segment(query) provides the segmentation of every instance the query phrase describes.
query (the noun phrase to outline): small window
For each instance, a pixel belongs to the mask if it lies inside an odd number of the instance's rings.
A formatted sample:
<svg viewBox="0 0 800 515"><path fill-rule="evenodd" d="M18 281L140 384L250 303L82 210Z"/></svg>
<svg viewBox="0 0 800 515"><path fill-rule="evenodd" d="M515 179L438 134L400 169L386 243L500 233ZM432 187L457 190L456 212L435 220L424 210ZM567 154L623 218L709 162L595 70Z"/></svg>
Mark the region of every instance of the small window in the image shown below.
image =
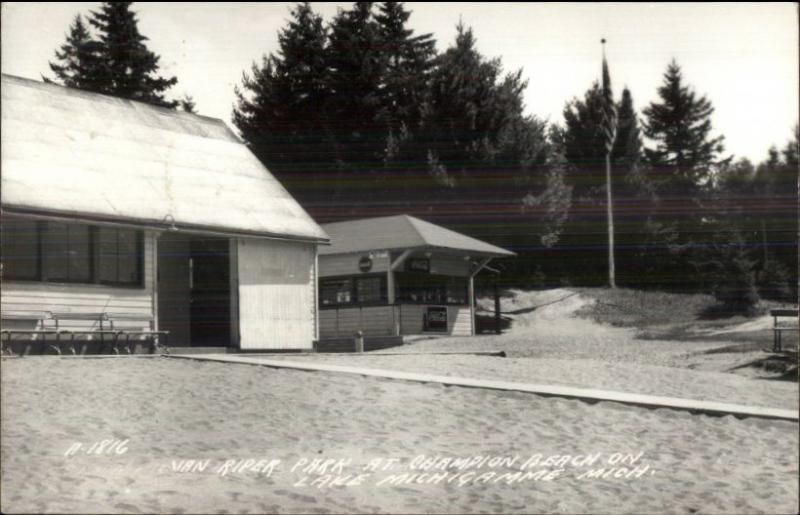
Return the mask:
<svg viewBox="0 0 800 515"><path fill-rule="evenodd" d="M35 280L39 278L39 249L38 222L11 218L4 218L2 226L2 248L3 278L10 279Z"/></svg>
<svg viewBox="0 0 800 515"><path fill-rule="evenodd" d="M359 304L373 304L385 302L387 298L386 278L382 275L373 275L365 277L345 277L322 279L320 283L320 306L329 306Z"/></svg>
<svg viewBox="0 0 800 515"><path fill-rule="evenodd" d="M327 279L320 282L320 301L322 305L329 305L348 304L352 302L352 279Z"/></svg>
<svg viewBox="0 0 800 515"><path fill-rule="evenodd" d="M41 242L43 280L48 281L79 282L92 282L92 253L91 246L92 240L89 226L49 222L44 224Z"/></svg>
<svg viewBox="0 0 800 515"><path fill-rule="evenodd" d="M357 302L362 303L371 303L380 302L382 299L382 277L370 277L368 278L358 278L356 282L356 286Z"/></svg>
<svg viewBox="0 0 800 515"><path fill-rule="evenodd" d="M141 283L140 263L141 249L140 233L132 230L116 229L101 227L97 229L98 265L99 281L106 284L123 285L135 285Z"/></svg>

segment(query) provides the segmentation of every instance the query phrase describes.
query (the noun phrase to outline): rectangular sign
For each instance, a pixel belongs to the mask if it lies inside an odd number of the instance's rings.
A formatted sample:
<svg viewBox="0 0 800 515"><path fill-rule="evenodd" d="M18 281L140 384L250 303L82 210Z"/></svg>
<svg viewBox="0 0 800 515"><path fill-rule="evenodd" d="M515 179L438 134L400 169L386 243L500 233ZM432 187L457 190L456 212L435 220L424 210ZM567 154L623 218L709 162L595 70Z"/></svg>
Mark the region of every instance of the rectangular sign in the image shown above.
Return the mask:
<svg viewBox="0 0 800 515"><path fill-rule="evenodd" d="M448 328L448 312L447 307L441 307L431 306L426 308L424 320L424 329L427 331L437 331L446 332Z"/></svg>
<svg viewBox="0 0 800 515"><path fill-rule="evenodd" d="M430 260L425 258L411 258L406 261L408 271L423 272L428 273L430 270Z"/></svg>

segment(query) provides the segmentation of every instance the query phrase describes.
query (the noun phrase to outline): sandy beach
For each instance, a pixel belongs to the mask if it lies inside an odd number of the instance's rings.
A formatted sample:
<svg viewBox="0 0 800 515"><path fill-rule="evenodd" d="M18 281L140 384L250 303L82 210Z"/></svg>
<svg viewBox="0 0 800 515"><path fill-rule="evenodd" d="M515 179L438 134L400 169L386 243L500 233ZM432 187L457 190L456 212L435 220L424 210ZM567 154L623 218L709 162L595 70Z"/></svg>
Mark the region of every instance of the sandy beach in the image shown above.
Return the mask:
<svg viewBox="0 0 800 515"><path fill-rule="evenodd" d="M792 513L797 507L798 440L796 423L695 415L669 410L647 410L606 403L594 404L534 396L346 376L181 360L128 358L79 360L42 357L3 360L2 512L174 512L254 513L259 512L330 512L597 513L669 512L736 513ZM513 473L534 455L600 455L592 465L566 465L555 479L491 482L396 484L392 474L420 472L409 467L419 455L459 458L482 456L519 457L512 466L473 472ZM303 474L296 462L315 458L351 460L340 475L364 470L371 460L397 458L397 469L373 471L360 485L317 487L307 483L320 474ZM610 467L616 453L639 457L625 473L648 466L641 477L585 477L589 471ZM262 470L219 473L226 460L281 460L268 476ZM125 441L123 453L90 454L84 448L103 439ZM209 460L210 466L204 472L176 472L184 459ZM65 456L76 442L85 444L82 451ZM529 465L523 472L558 469Z"/></svg>
<svg viewBox="0 0 800 515"><path fill-rule="evenodd" d="M152 357L77 359L50 356L2 360L2 512L7 513L210 513L796 513L798 502L798 431L796 422L697 415L670 409L647 409L606 402L592 403L526 394L407 382L342 374ZM518 311L512 329L504 334L466 338L412 338L405 346L365 355L274 355L269 357L465 377L575 386L790 409L798 407L798 383L763 378L760 372L730 373L759 353L703 354L727 342L641 340L634 329L605 325L579 315L592 300L564 289L505 298L505 309ZM504 349L509 358L467 355L413 355L421 351Z"/></svg>

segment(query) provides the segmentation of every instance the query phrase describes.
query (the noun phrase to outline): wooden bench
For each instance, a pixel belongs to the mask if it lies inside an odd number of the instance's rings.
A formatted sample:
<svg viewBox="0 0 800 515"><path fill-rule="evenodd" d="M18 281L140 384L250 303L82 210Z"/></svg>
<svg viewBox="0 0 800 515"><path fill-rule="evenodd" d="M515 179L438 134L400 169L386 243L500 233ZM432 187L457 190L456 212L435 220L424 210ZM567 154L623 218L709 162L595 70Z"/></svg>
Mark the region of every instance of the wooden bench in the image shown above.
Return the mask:
<svg viewBox="0 0 800 515"><path fill-rule="evenodd" d="M4 354L13 355L11 347L6 347L4 343L10 343L15 334L29 336L31 341L37 340L40 336L45 337L49 335L56 335L58 331L50 329L45 329L45 320L50 317L50 313L45 311L31 311L27 312L19 311L4 311L0 313L0 319L4 323L8 321L25 322L30 323L33 327L24 329L8 329L4 328L0 329L0 353ZM31 344L27 344L24 353L28 352Z"/></svg>
<svg viewBox="0 0 800 515"><path fill-rule="evenodd" d="M105 347L106 337L115 345L118 335L113 331L105 329L104 323L107 319L105 312L50 312L50 316L54 323L57 334L57 348L60 355L60 344L62 336L70 336L68 347L73 356L77 354L75 347L75 337L79 335L86 336L87 341L92 340L96 337L99 337L101 344L101 352ZM65 321L76 321L91 322L97 326L89 329L64 329L61 324ZM87 344L84 342L81 349L81 354L83 354Z"/></svg>
<svg viewBox="0 0 800 515"><path fill-rule="evenodd" d="M120 337L125 337L125 348L128 354L131 354L131 337L152 338L152 344L151 353L154 353L161 349L168 354L169 350L168 343L169 331L155 330L155 317L151 315L146 315L131 313L108 313L107 319L110 325L110 329L117 332ZM126 322L143 323L148 325L149 329L145 330L121 330L115 329L114 324L120 322ZM118 338L114 348L115 353L119 353L118 345L120 340Z"/></svg>
<svg viewBox="0 0 800 515"><path fill-rule="evenodd" d="M152 354L162 347L168 354L167 342L169 331L154 331L155 321L154 315L138 314L95 312L56 312L42 311L40 312L3 312L0 316L3 321L16 320L31 323L32 329L3 329L0 341L3 345L1 351L13 354L10 347L6 348L4 343L12 341L14 335L22 335L29 336L31 340L36 340L40 337L54 336L56 342L45 345L60 355L63 338L70 337L67 341L68 348L73 355L78 354L76 350L76 336L85 336L87 342L99 336L101 353L106 349L106 342L109 342L114 353L118 355L124 338L126 353L132 354L131 337L152 338ZM91 322L94 326L88 329L65 329L62 322L75 321ZM126 321L142 324L135 330L127 330L114 327L115 322ZM23 355L29 353L31 345L26 345ZM84 354L87 345L84 341L80 354ZM144 325L148 326L149 330L140 329Z"/></svg>
<svg viewBox="0 0 800 515"><path fill-rule="evenodd" d="M778 352L782 350L782 337L781 339L782 332L789 331L793 331L797 332L800 328L796 325L783 325L779 323L779 318L786 318L790 317L797 320L799 315L799 310L795 309L772 309L769 314L774 318L773 330L774 332L774 340L773 351Z"/></svg>

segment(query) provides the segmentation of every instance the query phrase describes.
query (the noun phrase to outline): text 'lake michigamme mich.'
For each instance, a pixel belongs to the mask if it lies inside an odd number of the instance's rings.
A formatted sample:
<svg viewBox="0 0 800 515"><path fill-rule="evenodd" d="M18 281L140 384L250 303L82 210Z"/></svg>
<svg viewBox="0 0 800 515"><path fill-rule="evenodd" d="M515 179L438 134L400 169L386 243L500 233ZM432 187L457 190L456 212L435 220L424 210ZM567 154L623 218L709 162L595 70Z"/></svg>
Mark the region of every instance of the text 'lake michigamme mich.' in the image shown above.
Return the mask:
<svg viewBox="0 0 800 515"><path fill-rule="evenodd" d="M2 348L0 511L14 513L796 513L798 506L798 138L797 67L796 5L731 5L407 4L201 4L105 2L94 5L7 3L2 6L2 200L0 204L0 341ZM773 100L755 107L749 87ZM732 69L728 53L742 50Z"/></svg>

